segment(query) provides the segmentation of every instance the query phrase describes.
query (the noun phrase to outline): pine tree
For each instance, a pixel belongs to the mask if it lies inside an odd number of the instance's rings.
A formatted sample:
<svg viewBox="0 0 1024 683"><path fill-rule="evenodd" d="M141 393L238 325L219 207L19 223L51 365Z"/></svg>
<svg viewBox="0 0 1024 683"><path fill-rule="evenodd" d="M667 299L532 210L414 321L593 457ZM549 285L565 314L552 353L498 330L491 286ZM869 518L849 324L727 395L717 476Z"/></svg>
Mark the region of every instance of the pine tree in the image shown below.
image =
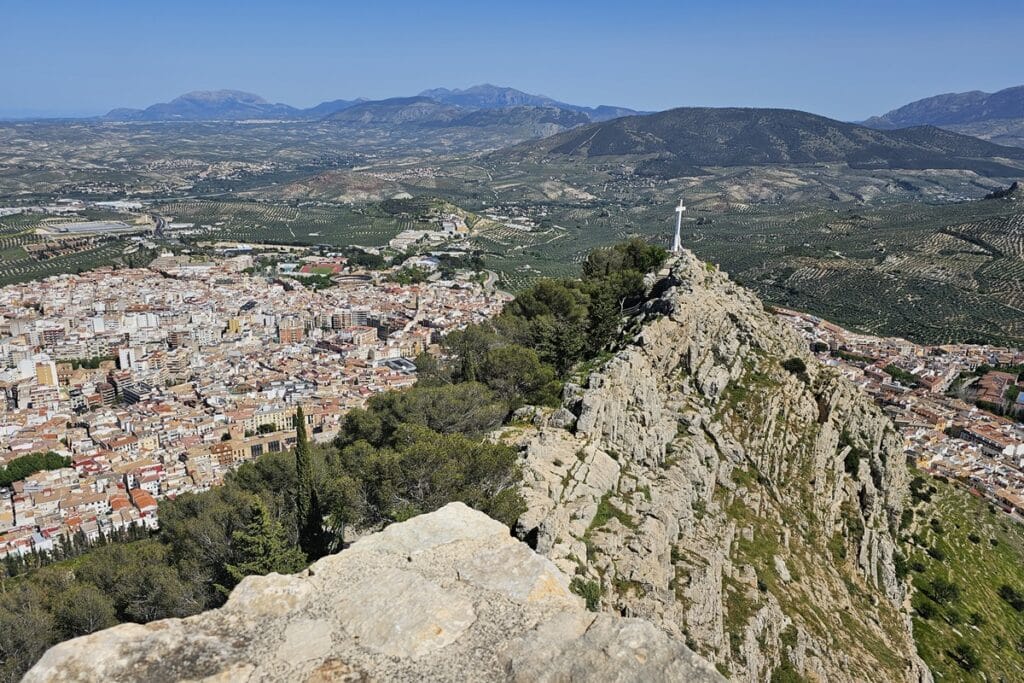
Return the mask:
<svg viewBox="0 0 1024 683"><path fill-rule="evenodd" d="M250 575L263 575L273 572L285 574L300 571L306 564L303 552L289 543L283 526L272 517L266 506L260 498L254 496L249 508L250 520L243 529L237 530L232 534L232 547L236 562L225 566L227 573L236 583Z"/></svg>
<svg viewBox="0 0 1024 683"><path fill-rule="evenodd" d="M312 457L308 440L304 415L301 406L296 410L296 466L297 488L296 511L300 546L310 560L314 560L326 554L326 541L322 523L322 514L314 484Z"/></svg>

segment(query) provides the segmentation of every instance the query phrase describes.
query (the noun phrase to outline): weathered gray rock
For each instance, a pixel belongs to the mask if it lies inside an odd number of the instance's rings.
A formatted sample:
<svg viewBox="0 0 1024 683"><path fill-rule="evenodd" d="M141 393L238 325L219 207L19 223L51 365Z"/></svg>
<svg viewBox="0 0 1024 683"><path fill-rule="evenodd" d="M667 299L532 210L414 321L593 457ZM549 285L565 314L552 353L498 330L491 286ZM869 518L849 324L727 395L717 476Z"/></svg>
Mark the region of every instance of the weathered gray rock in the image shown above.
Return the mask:
<svg viewBox="0 0 1024 683"><path fill-rule="evenodd" d="M549 418L548 426L564 429L571 429L576 426L577 416L566 407L562 407L555 411Z"/></svg>
<svg viewBox="0 0 1024 683"><path fill-rule="evenodd" d="M455 503L366 537L342 553L322 559L301 575L248 577L235 590L224 607L186 619L163 620L146 625L126 624L54 646L25 677L25 682L146 681L202 680L213 681L493 681L648 681L652 680L715 681L722 678L709 663L647 621L587 612L569 588L568 578L546 559L510 536L507 527L461 504Z"/></svg>
<svg viewBox="0 0 1024 683"><path fill-rule="evenodd" d="M524 438L526 514L520 518L516 531L561 568L603 586L602 609L645 617L675 637L685 639L738 680L764 681L779 667L792 666L810 679L837 681L930 680L915 650L903 605L906 587L895 576L896 529L907 492L907 474L899 434L873 402L833 371L814 360L797 334L780 324L755 296L688 253L672 260L644 307L632 341L567 397L566 406L579 412L575 434L543 428ZM781 362L796 356L808 365L804 377L785 371ZM852 448L862 456L857 476L846 473L843 461Z"/></svg>
<svg viewBox="0 0 1024 683"><path fill-rule="evenodd" d="M514 411L512 415L512 420L515 422L529 422L533 420L538 412L538 410L535 406L529 405L525 405Z"/></svg>

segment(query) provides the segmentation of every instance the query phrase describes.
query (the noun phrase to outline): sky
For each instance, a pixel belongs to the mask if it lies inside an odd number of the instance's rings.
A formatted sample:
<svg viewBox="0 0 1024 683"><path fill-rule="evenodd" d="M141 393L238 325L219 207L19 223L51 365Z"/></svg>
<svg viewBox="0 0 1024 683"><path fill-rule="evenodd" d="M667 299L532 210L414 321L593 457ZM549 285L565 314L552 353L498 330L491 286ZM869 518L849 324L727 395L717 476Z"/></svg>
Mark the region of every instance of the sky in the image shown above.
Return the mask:
<svg viewBox="0 0 1024 683"><path fill-rule="evenodd" d="M131 0L0 0L0 116L96 115L115 107L143 107L194 90L229 88L257 93L269 100L304 107L326 100L404 96L435 87L465 87L486 81L585 105L610 104L654 111L679 106L760 106L796 108L844 120L859 120L933 94L971 90L991 91L1024 83L1024 43L1021 38L1022 0L912 0L712 2L629 0L476 2L383 0L195 1L146 2Z"/></svg>

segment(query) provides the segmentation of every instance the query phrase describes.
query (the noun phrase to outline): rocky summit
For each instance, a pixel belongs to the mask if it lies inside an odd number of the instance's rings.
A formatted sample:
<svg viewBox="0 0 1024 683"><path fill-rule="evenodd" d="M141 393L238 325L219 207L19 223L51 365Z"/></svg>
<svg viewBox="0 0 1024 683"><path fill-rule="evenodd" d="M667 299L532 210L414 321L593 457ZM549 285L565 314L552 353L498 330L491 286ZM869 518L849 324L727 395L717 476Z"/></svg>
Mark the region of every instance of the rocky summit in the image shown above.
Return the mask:
<svg viewBox="0 0 1024 683"><path fill-rule="evenodd" d="M914 647L898 544L909 480L900 437L884 413L836 370L815 360L800 337L724 273L685 252L647 280L648 296L630 314L616 353L591 364L567 384L561 408L518 410L517 417L533 416L532 424L505 433L521 447L527 510L516 524L517 541L502 524L457 503L360 539L348 550L320 561L298 576L249 577L240 584L223 608L186 619L122 626L57 645L28 673L27 681L220 679L277 680L716 680L931 681Z"/></svg>
<svg viewBox="0 0 1024 683"><path fill-rule="evenodd" d="M791 680L796 673L812 680L845 681L930 680L930 675L917 655L904 605L906 588L896 573L898 533L908 479L901 441L889 419L860 391L809 354L806 343L776 319L753 294L733 284L724 273L688 254L672 261L653 286L629 340L617 354L566 391L565 407L548 417L537 415L542 428L525 434L527 512L519 520L519 533L600 601L601 610L645 617L711 660L735 681Z"/></svg>
<svg viewBox="0 0 1024 683"><path fill-rule="evenodd" d="M324 558L299 575L248 577L235 589L224 607L186 619L171 619L143 625L126 624L60 644L50 650L24 678L25 682L206 680L211 681L470 681L474 680L551 681L581 680L644 681L667 678L690 681L721 681L713 666L646 620L585 611L582 600L570 591L568 578L549 561L509 535L509 528L457 502L364 538L342 553Z"/></svg>

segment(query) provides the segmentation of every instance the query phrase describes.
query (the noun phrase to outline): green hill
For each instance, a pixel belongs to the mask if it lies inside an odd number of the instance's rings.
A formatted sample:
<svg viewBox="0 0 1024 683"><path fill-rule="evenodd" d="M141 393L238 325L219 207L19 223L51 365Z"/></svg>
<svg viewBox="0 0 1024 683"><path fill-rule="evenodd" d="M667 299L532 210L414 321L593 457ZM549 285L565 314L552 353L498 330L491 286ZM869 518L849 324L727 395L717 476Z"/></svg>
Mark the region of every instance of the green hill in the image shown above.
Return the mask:
<svg viewBox="0 0 1024 683"><path fill-rule="evenodd" d="M510 155L585 158L618 157L635 164L638 174L672 177L697 173L703 167L844 163L860 169L965 169L989 176L1015 176L1024 165L1024 152L932 127L890 131L880 131L795 110L740 108L680 108L645 116L625 117L568 131L535 143L527 143L506 153Z"/></svg>

